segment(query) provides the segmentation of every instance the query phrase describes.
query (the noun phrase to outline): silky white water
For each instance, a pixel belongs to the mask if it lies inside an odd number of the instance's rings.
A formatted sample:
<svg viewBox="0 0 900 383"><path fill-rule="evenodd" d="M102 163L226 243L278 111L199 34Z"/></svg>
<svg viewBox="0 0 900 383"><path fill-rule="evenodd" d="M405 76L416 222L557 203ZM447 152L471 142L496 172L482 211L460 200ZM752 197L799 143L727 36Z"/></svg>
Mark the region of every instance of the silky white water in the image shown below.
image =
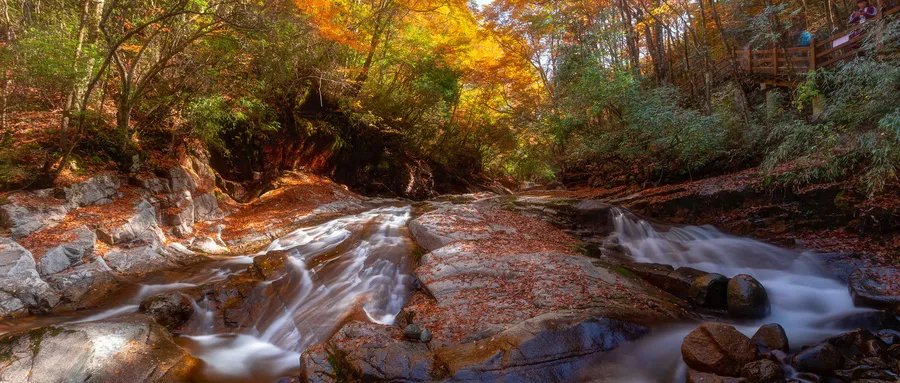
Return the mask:
<svg viewBox="0 0 900 383"><path fill-rule="evenodd" d="M321 225L295 231L274 241L265 252L285 251L289 254L284 275L263 283L260 288L270 287L277 291L277 299L267 302L264 312L253 325L237 334L221 334L212 324L212 313L199 301L189 327L192 333L183 337L182 345L208 365L203 378L220 381L269 381L296 371L299 367L300 353L310 346L326 341L346 319L360 313L369 321L386 324L392 323L411 293L412 267L408 256L414 248L405 228L411 216L411 207L381 207L358 215L339 218Z"/></svg>
<svg viewBox="0 0 900 383"><path fill-rule="evenodd" d="M828 274L813 254L791 251L750 239L730 236L708 226L667 227L649 222L621 209L614 209L615 234L632 259L639 262L668 264L674 267L689 267L730 277L740 274L751 275L762 283L770 299L772 312L770 316L761 320L733 323L740 331L751 337L762 324L777 323L784 327L793 348L814 343L827 337L851 330L843 319L873 311L854 307L846 285ZM612 380L626 382L683 382L687 368L681 360L680 348L683 337L697 325L686 325L654 331L643 340L615 351L613 363L635 367L622 369L631 372Z"/></svg>

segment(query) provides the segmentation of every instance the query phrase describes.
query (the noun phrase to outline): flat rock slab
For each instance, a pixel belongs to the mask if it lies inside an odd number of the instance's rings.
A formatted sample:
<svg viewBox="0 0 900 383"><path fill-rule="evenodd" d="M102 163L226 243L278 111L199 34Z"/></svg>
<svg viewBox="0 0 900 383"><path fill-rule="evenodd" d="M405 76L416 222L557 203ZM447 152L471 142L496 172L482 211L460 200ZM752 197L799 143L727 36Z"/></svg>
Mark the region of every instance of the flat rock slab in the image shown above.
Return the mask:
<svg viewBox="0 0 900 383"><path fill-rule="evenodd" d="M615 348L623 342L637 339L646 333L645 325L676 322L690 317L684 301L660 290L629 272L608 267L575 252L578 241L542 220L502 210L499 204L486 200L464 205L444 206L427 213L412 222L410 226L414 239L431 252L423 256L415 273L426 294L417 294L405 310L414 323L432 331L434 336L429 345L439 363L447 369L448 377L461 380L493 380L556 381L576 378L574 374L590 355Z"/></svg>
<svg viewBox="0 0 900 383"><path fill-rule="evenodd" d="M170 335L161 327L145 316L135 315L108 321L45 327L27 331L7 334L0 337L0 353L5 361L0 370L0 381L11 382L190 382L190 375L200 362L174 343Z"/></svg>
<svg viewBox="0 0 900 383"><path fill-rule="evenodd" d="M891 267L889 268L860 268L851 273L849 280L849 288L854 303L859 306L890 310L896 310L900 309L900 267Z"/></svg>

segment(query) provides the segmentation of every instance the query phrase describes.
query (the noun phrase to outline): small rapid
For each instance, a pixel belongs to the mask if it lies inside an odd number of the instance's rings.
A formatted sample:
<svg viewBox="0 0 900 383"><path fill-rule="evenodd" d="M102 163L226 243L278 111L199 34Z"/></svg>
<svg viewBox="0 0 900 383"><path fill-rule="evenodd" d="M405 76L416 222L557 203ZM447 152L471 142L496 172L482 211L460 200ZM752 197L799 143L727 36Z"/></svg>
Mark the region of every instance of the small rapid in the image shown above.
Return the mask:
<svg viewBox="0 0 900 383"><path fill-rule="evenodd" d="M380 208L356 215L336 219L314 227L297 230L274 241L263 253L282 251L287 253L286 272L278 278L261 283L256 289L273 288L277 293L267 303L253 325L237 333L222 333L212 324L211 314L202 302L198 303L187 333L181 335L180 343L209 366L204 371L204 379L219 381L271 381L281 376L286 376L299 369L300 353L310 346L325 342L347 319L354 318L386 324L392 323L412 292L412 264L409 256L415 248L405 230L411 215L411 207Z"/></svg>
<svg viewBox="0 0 900 383"><path fill-rule="evenodd" d="M650 222L622 209L614 209L613 217L616 236L627 254L636 262L666 264L676 267L689 267L730 277L740 274L750 275L759 280L766 289L771 302L771 315L759 321L740 321L731 324L749 337L763 324L776 323L783 325L793 347L815 343L825 338L856 328L853 319L867 315L873 310L856 308L853 304L846 285L829 274L813 254L788 250L750 239L727 235L709 226L668 227ZM684 382L687 368L681 360L680 348L683 338L697 325L685 325L656 330L643 340L617 350L609 362L616 365L624 365L629 373L612 380L623 382Z"/></svg>

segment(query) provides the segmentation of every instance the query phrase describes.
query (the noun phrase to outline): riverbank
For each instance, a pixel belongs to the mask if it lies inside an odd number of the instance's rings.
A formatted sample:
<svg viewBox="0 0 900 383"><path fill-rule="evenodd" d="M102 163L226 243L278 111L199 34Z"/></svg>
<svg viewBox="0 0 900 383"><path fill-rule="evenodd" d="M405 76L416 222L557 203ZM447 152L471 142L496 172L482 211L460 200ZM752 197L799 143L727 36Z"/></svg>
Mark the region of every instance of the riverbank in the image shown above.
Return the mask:
<svg viewBox="0 0 900 383"><path fill-rule="evenodd" d="M0 369L0 376L42 374L52 380L55 369L30 370L33 360L55 356L61 344L97 343L93 334L110 325L129 339L151 332L177 367L173 374L153 375L153 351L135 351L137 374L149 381L269 381L289 376L302 381L381 380L421 381L515 379L529 381L573 381L601 375L610 381L665 381L687 374L676 350L684 337L704 320L732 323L749 337L763 324L781 324L796 348L860 327L891 330L890 314L872 314L896 309L889 271L852 254L837 269L820 268L824 255L792 251L711 229L665 223L667 212L682 214L676 221L704 220L727 208L723 195L739 196L733 204L759 203L751 189L703 189L701 182L673 191L660 190L596 199L599 189L535 190L508 196L483 193L444 197L412 204L408 201L364 198L316 175L286 172L272 189L253 202L236 203L215 187L215 175L190 161L160 175L124 177L106 172L56 190L11 193L2 207L9 228L3 243L6 329L11 363ZM97 368L117 370L128 360L111 355L87 358L71 367L86 374ZM37 354L14 351L59 334L73 334ZM610 203L614 201L660 218L647 219ZM650 357L658 366L638 376L633 374ZM70 353L99 355L92 345ZM812 206L812 193L796 206ZM779 369L796 368L782 357Z"/></svg>

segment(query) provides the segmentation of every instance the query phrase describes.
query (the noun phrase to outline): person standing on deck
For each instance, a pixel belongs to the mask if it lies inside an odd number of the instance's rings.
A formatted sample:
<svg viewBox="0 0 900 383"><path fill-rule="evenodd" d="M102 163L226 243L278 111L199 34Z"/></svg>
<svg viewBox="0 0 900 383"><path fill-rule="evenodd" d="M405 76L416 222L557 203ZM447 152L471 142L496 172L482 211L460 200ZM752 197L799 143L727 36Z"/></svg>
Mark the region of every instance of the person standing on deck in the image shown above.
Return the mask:
<svg viewBox="0 0 900 383"><path fill-rule="evenodd" d="M864 24L869 19L873 18L878 15L878 10L876 6L872 5L866 0L858 0L857 5L858 9L852 13L848 25L852 27L855 24ZM859 29L852 33L850 37L852 39L862 33Z"/></svg>

